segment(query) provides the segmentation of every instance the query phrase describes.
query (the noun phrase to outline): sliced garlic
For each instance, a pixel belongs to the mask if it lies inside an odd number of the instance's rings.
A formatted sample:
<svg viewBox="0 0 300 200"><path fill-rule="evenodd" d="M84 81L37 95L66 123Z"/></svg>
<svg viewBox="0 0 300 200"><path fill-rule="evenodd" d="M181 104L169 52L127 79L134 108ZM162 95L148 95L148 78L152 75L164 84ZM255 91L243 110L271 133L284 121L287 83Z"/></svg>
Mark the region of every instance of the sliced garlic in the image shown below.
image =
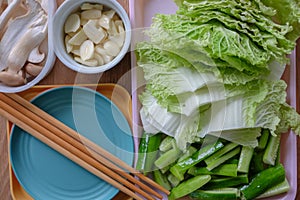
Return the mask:
<svg viewBox="0 0 300 200"><path fill-rule="evenodd" d="M74 49L70 52L74 55L80 57L80 49Z"/></svg>
<svg viewBox="0 0 300 200"><path fill-rule="evenodd" d="M81 10L86 10L95 9L102 10L103 9L103 5L98 4L84 3L81 5Z"/></svg>
<svg viewBox="0 0 300 200"><path fill-rule="evenodd" d="M103 57L97 53L94 54L94 60L95 58L98 62L99 67L100 66L105 64L104 61Z"/></svg>
<svg viewBox="0 0 300 200"><path fill-rule="evenodd" d="M119 33L118 32L115 22L114 24L114 22L113 20L110 24L110 27L107 31L109 35L113 36Z"/></svg>
<svg viewBox="0 0 300 200"><path fill-rule="evenodd" d="M102 55L102 57L104 61L105 65L106 64L112 61L113 59L113 57L108 55Z"/></svg>
<svg viewBox="0 0 300 200"><path fill-rule="evenodd" d="M93 41L95 44L99 44L106 36L106 34L104 30L100 27L101 28L97 28L96 25L95 21L89 20L90 21L83 26L83 30L89 39Z"/></svg>
<svg viewBox="0 0 300 200"><path fill-rule="evenodd" d="M68 43L72 44L73 45L80 45L88 38L85 34L83 30L81 30L73 36L69 41Z"/></svg>
<svg viewBox="0 0 300 200"><path fill-rule="evenodd" d="M100 66L107 63L111 62L119 53L125 41L125 35L124 24L120 18L113 9L105 8L102 4L84 3L80 6L80 11L73 13L79 16L79 22L78 19L73 19L75 28L71 25L66 25L66 31L68 28L70 32L66 32L65 43L66 48L68 53L78 62L84 65L91 66ZM70 15L69 23L73 22L72 21L72 17ZM72 31L79 25L79 27L76 31Z"/></svg>
<svg viewBox="0 0 300 200"><path fill-rule="evenodd" d="M92 9L90 10L86 10L81 13L81 18L84 19L96 19L101 17L102 13L102 11L96 9Z"/></svg>
<svg viewBox="0 0 300 200"><path fill-rule="evenodd" d="M81 19L80 21L80 25L83 26L90 20L86 19Z"/></svg>
<svg viewBox="0 0 300 200"><path fill-rule="evenodd" d="M67 35L65 37L65 44L67 52L70 53L73 49L73 45L70 44L69 41L71 38L71 36Z"/></svg>
<svg viewBox="0 0 300 200"><path fill-rule="evenodd" d="M109 10L104 12L102 13L111 19L113 18L116 12L113 10Z"/></svg>
<svg viewBox="0 0 300 200"><path fill-rule="evenodd" d="M95 47L95 51L101 55L107 55L107 52L102 46L98 45Z"/></svg>
<svg viewBox="0 0 300 200"><path fill-rule="evenodd" d="M80 47L80 58L84 61L86 61L92 58L94 54L94 44L91 40L88 40L84 41Z"/></svg>
<svg viewBox="0 0 300 200"><path fill-rule="evenodd" d="M119 47L120 49L123 45L125 40L125 34L117 34L117 35L109 37L109 41L110 40L116 43Z"/></svg>
<svg viewBox="0 0 300 200"><path fill-rule="evenodd" d="M80 18L78 14L74 13L75 14L71 14L67 19L65 23L64 28L65 33L75 32L79 29L80 25Z"/></svg>
<svg viewBox="0 0 300 200"><path fill-rule="evenodd" d="M79 57L74 57L74 60L82 64L87 66L94 67L98 65L98 61L96 59L92 59L84 61Z"/></svg>
<svg viewBox="0 0 300 200"><path fill-rule="evenodd" d="M108 29L109 29L111 25L110 26L111 20L108 16L104 15L103 14L99 20L99 25L107 30Z"/></svg>
<svg viewBox="0 0 300 200"><path fill-rule="evenodd" d="M108 55L113 56L117 56L120 51L120 47L114 42L110 40L106 42L105 42L103 46L105 50L106 50Z"/></svg>
<svg viewBox="0 0 300 200"><path fill-rule="evenodd" d="M119 31L119 27L123 27L123 22L120 20L115 20L114 22L117 28L118 28L118 33Z"/></svg>

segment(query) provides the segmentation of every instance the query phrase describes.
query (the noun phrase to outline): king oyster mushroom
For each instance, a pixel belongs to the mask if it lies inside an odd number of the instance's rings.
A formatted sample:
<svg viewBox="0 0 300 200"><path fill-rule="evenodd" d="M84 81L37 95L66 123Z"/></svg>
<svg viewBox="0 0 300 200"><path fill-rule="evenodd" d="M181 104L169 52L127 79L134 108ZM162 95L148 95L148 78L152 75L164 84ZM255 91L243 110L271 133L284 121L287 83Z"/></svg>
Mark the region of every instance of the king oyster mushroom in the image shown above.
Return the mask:
<svg viewBox="0 0 300 200"><path fill-rule="evenodd" d="M23 0L13 0L8 6L9 10L4 9L6 13L2 21L3 22L0 26L7 26L6 30L1 39L0 44L0 81L6 85L15 86L23 84L27 81L25 80L21 80L21 78L25 79L22 68L28 65L27 61L31 61L35 63L40 63L45 57L44 53L40 53L38 48L40 44L44 41L47 35L47 24L48 20L47 15L45 11L42 7L39 1L35 0L26 0L26 6L27 10L26 14L11 19L12 12L19 7ZM9 24L6 23L10 20ZM8 16L10 18L7 20Z"/></svg>

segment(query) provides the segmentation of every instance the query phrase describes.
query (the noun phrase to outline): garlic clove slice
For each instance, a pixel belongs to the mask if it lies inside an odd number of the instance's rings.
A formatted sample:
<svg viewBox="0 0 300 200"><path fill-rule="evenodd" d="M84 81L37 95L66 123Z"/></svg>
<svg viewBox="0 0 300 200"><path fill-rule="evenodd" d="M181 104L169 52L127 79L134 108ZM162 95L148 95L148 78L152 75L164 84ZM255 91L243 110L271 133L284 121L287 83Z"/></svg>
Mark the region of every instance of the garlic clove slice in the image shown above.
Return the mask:
<svg viewBox="0 0 300 200"><path fill-rule="evenodd" d="M67 52L70 53L73 49L73 45L70 44L69 41L71 38L71 36L67 35L65 37L65 44Z"/></svg>
<svg viewBox="0 0 300 200"><path fill-rule="evenodd" d="M113 56L117 56L120 51L120 47L117 44L117 43L111 40L110 40L106 42L105 42L103 46L105 50L106 50L108 55Z"/></svg>
<svg viewBox="0 0 300 200"><path fill-rule="evenodd" d="M88 38L85 34L83 30L81 30L73 36L68 42L69 43L73 45L80 45Z"/></svg>
<svg viewBox="0 0 300 200"><path fill-rule="evenodd" d="M103 55L102 57L103 59L105 64L106 64L112 61L113 59L113 57L108 55Z"/></svg>
<svg viewBox="0 0 300 200"><path fill-rule="evenodd" d="M92 9L103 10L103 5L98 4L84 3L81 5L81 10L91 10Z"/></svg>
<svg viewBox="0 0 300 200"><path fill-rule="evenodd" d="M104 61L103 57L97 53L94 54L94 60L95 58L98 62L99 67L100 66L105 64Z"/></svg>
<svg viewBox="0 0 300 200"><path fill-rule="evenodd" d="M99 20L99 25L107 30L109 29L111 25L110 26L111 20L108 16L104 15L103 14Z"/></svg>
<svg viewBox="0 0 300 200"><path fill-rule="evenodd" d="M80 18L78 14L74 13L75 14L71 14L67 19L65 23L64 28L65 33L76 32L80 27Z"/></svg>
<svg viewBox="0 0 300 200"><path fill-rule="evenodd" d="M90 21L83 26L83 30L89 39L93 41L95 44L99 44L102 40L103 41L106 36L106 34L104 30L101 27L99 28L96 27L96 22L91 20L88 20Z"/></svg>
<svg viewBox="0 0 300 200"><path fill-rule="evenodd" d="M102 46L98 45L95 47L95 51L102 56L105 55L107 55L107 52Z"/></svg>
<svg viewBox="0 0 300 200"><path fill-rule="evenodd" d="M80 58L84 61L86 61L92 58L94 54L94 44L91 40L88 40L84 41L80 47Z"/></svg>
<svg viewBox="0 0 300 200"><path fill-rule="evenodd" d="M116 12L113 10L109 10L104 12L102 13L111 19L113 18Z"/></svg>
<svg viewBox="0 0 300 200"><path fill-rule="evenodd" d="M95 59L86 60L86 61L83 60L79 57L74 57L74 60L82 64L87 66L94 67L98 65L98 61Z"/></svg>
<svg viewBox="0 0 300 200"><path fill-rule="evenodd" d="M81 19L97 19L101 17L102 13L102 11L100 10L94 9L90 9L92 10L86 10L81 13Z"/></svg>

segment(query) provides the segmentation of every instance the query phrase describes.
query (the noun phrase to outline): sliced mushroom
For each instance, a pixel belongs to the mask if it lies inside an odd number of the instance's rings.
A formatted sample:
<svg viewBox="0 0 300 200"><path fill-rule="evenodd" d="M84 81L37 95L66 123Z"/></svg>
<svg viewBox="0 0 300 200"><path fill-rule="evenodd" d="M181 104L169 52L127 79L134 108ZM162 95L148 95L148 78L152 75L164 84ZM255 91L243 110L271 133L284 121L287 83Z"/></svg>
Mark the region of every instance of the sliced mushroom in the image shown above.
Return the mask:
<svg viewBox="0 0 300 200"><path fill-rule="evenodd" d="M36 65L32 63L28 63L27 65L26 63L25 69L26 73L28 73L30 75L36 77L34 76L38 76L38 74L42 71L43 67L38 65Z"/></svg>
<svg viewBox="0 0 300 200"><path fill-rule="evenodd" d="M18 8L22 2L22 0L13 0L12 3L8 4L8 6L3 12L0 17L0 38L2 37L4 32L5 32L5 27L7 24L9 20L14 14L18 9Z"/></svg>
<svg viewBox="0 0 300 200"><path fill-rule="evenodd" d="M26 83L26 79L24 78L22 74L17 73L13 73L5 71L1 71L3 72L0 72L0 82L4 83L5 85L12 86L17 86L24 85Z"/></svg>
<svg viewBox="0 0 300 200"><path fill-rule="evenodd" d="M27 31L19 40L15 45L12 50L9 54L7 61L8 71L11 72L15 73L22 69L22 68L25 64L28 58L31 51L39 45L43 41L46 36L47 32L47 27L45 24L45 20L47 19L40 19L40 21L36 22L36 26L30 27Z"/></svg>
<svg viewBox="0 0 300 200"><path fill-rule="evenodd" d="M27 61L33 63L38 64L36 63L41 63L45 58L45 53L41 53L39 49L39 46L38 46L34 48L30 53Z"/></svg>
<svg viewBox="0 0 300 200"><path fill-rule="evenodd" d="M46 24L47 22L47 16L45 12L42 8L40 4L35 0L26 0L26 7L29 11L24 15L20 16L10 21L10 22L2 38L1 37L0 50L0 71L7 68L8 58L15 45L20 42L20 40L25 33L33 26L37 26L37 22L38 20L40 24L43 19ZM11 3L13 4L16 0L15 0Z"/></svg>

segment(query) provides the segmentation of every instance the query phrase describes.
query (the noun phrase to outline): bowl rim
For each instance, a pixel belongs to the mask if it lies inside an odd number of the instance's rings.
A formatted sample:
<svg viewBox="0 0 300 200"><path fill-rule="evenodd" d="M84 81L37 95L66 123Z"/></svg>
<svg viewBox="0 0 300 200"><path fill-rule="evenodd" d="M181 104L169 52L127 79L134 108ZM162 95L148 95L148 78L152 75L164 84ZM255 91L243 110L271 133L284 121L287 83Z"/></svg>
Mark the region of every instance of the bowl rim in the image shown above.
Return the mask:
<svg viewBox="0 0 300 200"><path fill-rule="evenodd" d="M53 43L54 51L58 59L67 67L71 69L80 73L89 74L94 74L104 72L114 67L121 61L128 51L131 43L131 25L128 14L125 10L117 1L113 0L80 0L74 1L70 0L66 0L60 5L55 14L52 21L53 25L52 33L51 33L54 40ZM74 60L65 50L63 27L65 21L68 16L73 12L78 9L82 3L96 3L101 4L112 9L116 11L123 22L126 34L124 43L118 55L110 62L106 64L99 66L91 67L82 65Z"/></svg>

